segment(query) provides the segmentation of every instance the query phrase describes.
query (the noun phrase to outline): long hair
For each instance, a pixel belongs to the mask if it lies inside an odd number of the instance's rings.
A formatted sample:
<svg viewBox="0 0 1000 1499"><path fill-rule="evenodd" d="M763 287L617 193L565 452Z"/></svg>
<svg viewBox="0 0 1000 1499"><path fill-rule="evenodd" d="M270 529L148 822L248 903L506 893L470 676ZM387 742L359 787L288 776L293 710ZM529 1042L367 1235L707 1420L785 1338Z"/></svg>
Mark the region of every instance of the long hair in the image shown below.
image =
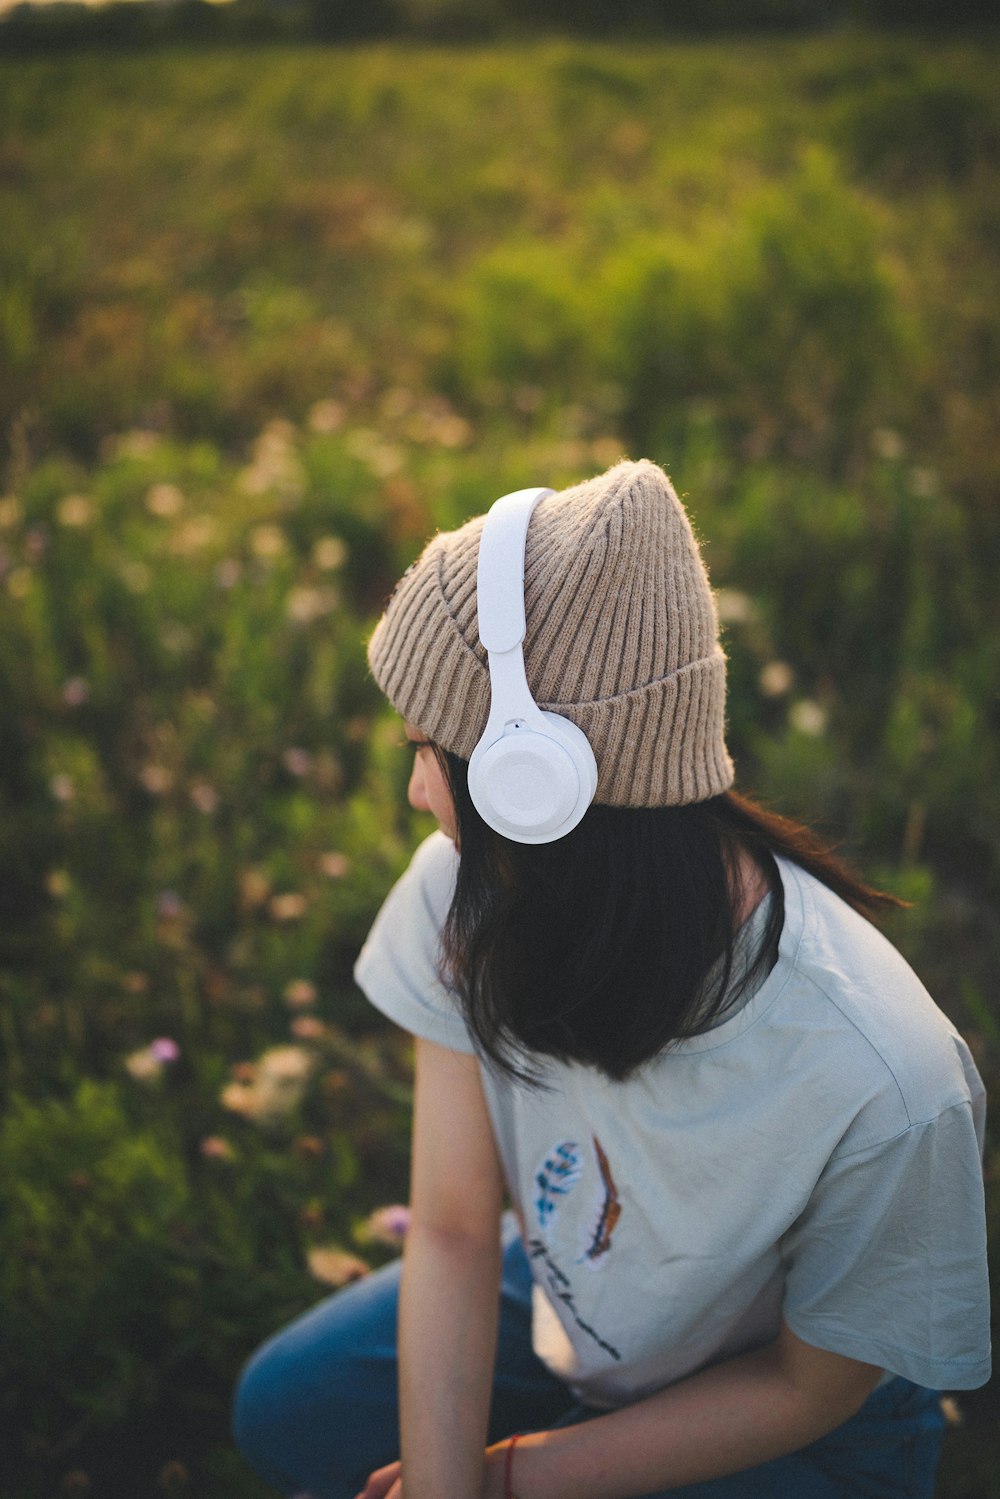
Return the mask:
<svg viewBox="0 0 1000 1499"><path fill-rule="evenodd" d="M435 746L454 798L460 855L455 893L444 930L441 967L481 1055L500 1070L531 1085L541 1082L536 1057L590 1065L616 1081L624 1079L676 1041L707 1029L770 969L785 917L776 854L788 858L823 882L869 920L902 902L861 882L811 830L732 792L689 806L637 809L592 805L578 826L554 844L522 845L506 839L486 826L470 800L466 761ZM747 966L734 973L734 948L741 897L741 848L762 868L774 896L761 945Z"/></svg>

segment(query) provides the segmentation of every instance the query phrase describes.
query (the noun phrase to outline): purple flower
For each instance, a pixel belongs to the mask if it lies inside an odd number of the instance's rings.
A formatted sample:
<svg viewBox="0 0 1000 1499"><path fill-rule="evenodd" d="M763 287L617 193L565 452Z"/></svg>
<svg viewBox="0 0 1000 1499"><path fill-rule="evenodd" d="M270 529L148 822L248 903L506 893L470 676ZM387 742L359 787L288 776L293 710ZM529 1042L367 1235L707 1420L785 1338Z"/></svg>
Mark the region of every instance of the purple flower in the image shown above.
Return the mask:
<svg viewBox="0 0 1000 1499"><path fill-rule="evenodd" d="M368 1218L362 1229L362 1237L397 1247L402 1244L408 1229L410 1220L410 1208L402 1204L394 1204L375 1210Z"/></svg>
<svg viewBox="0 0 1000 1499"><path fill-rule="evenodd" d="M149 1052L158 1062L167 1064L176 1062L180 1056L180 1048L176 1041L168 1037L160 1037L152 1041L149 1048Z"/></svg>

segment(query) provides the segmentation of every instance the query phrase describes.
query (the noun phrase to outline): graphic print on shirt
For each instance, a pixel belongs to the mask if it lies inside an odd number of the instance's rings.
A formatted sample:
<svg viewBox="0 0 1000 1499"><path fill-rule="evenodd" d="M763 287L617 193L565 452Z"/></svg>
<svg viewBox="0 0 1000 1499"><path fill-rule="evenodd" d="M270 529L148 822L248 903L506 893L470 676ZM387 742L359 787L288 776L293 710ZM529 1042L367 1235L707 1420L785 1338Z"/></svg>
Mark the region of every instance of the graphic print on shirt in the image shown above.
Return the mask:
<svg viewBox="0 0 1000 1499"><path fill-rule="evenodd" d="M590 1241L578 1263L586 1263L592 1268L598 1267L611 1247L612 1236L622 1213L621 1203L607 1157L598 1138L595 1134L592 1138L600 1171L603 1189L598 1208L596 1224Z"/></svg>
<svg viewBox="0 0 1000 1499"><path fill-rule="evenodd" d="M567 1196L579 1181L583 1170L582 1153L577 1143L572 1141L564 1141L555 1145L545 1156L535 1175L536 1196L534 1204L543 1239L551 1243L551 1235L561 1200Z"/></svg>
<svg viewBox="0 0 1000 1499"><path fill-rule="evenodd" d="M536 1192L534 1205L542 1238L547 1245L553 1245L555 1227L561 1205L581 1180L585 1165L583 1151L576 1141L561 1141L547 1151L534 1177ZM612 1244L612 1237L622 1213L621 1202L608 1159L599 1139L595 1134L592 1139L600 1181L594 1205L593 1227L588 1231L575 1262L595 1268L601 1265Z"/></svg>

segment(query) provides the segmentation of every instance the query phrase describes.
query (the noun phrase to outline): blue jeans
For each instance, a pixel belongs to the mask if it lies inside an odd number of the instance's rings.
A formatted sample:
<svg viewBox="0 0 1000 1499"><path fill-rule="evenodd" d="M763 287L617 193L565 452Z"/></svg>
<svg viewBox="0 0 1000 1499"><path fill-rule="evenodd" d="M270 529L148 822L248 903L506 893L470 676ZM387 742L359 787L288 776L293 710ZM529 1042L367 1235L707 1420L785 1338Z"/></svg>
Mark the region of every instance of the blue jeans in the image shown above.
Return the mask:
<svg viewBox="0 0 1000 1499"><path fill-rule="evenodd" d="M398 1261L325 1300L267 1341L248 1362L237 1388L234 1411L235 1439L252 1466L281 1493L320 1499L353 1499L371 1471L398 1457L396 1318L400 1266ZM877 1388L853 1418L804 1450L729 1477L670 1490L662 1499L931 1499L943 1428L938 1395L897 1378ZM532 1352L530 1336L531 1273L511 1216L505 1219L500 1325L489 1436L491 1442L517 1432L572 1424L601 1414L578 1404L570 1391L545 1368Z"/></svg>

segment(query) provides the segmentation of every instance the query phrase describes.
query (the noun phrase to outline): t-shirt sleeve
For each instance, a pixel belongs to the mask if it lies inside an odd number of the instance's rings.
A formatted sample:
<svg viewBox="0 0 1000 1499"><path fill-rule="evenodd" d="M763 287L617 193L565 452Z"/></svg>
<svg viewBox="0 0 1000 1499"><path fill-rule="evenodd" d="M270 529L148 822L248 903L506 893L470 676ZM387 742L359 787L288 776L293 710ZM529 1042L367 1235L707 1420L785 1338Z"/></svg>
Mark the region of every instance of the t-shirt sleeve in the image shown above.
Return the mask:
<svg viewBox="0 0 1000 1499"><path fill-rule="evenodd" d="M978 1133L980 1100L950 1106L930 1122L915 1124L887 1142L830 1160L805 1210L781 1242L787 1270L783 1316L793 1332L809 1344L873 1364L932 1390L980 1387L990 1376L989 1310L983 1181Z"/></svg>
<svg viewBox="0 0 1000 1499"><path fill-rule="evenodd" d="M452 995L438 977L441 932L452 900L458 856L453 844L443 833L435 833L420 845L409 866L386 898L353 969L356 982L373 1005L409 1032L451 1050L472 1053L475 1049Z"/></svg>

